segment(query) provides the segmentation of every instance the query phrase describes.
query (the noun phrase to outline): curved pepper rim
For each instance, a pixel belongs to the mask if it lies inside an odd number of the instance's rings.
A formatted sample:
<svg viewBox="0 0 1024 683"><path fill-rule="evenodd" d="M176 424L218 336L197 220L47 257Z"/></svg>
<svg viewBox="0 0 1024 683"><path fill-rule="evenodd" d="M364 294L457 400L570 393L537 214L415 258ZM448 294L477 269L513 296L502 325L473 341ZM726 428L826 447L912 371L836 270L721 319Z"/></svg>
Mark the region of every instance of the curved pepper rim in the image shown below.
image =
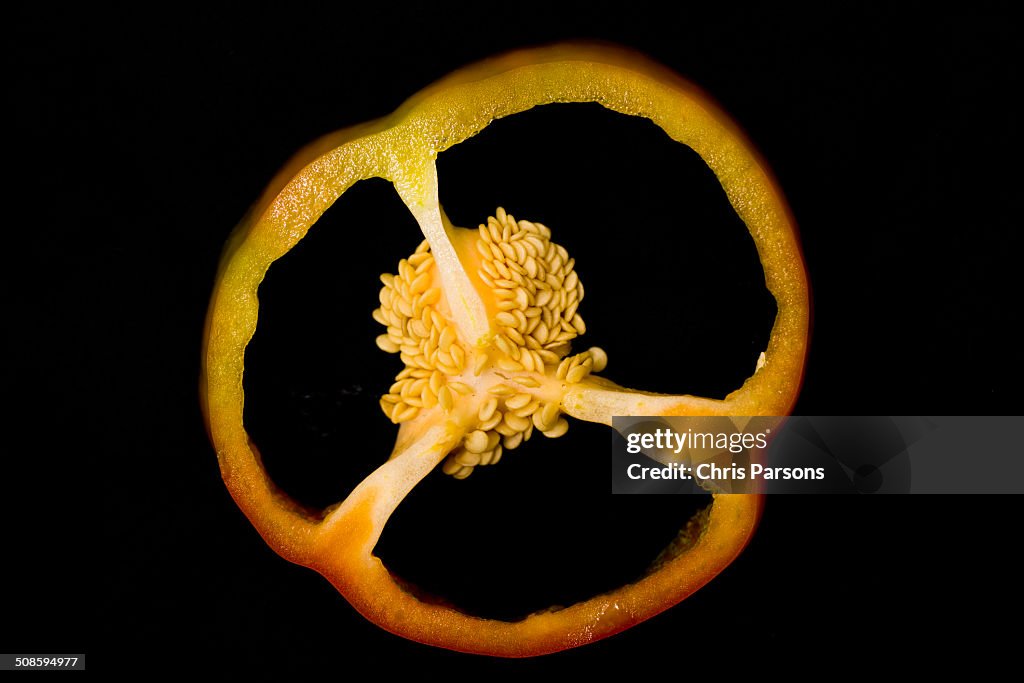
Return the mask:
<svg viewBox="0 0 1024 683"><path fill-rule="evenodd" d="M274 486L244 428L244 350L255 331L258 312L257 289L271 263L289 251L319 217L351 184L370 177L389 178L414 213L436 205L435 156L478 132L495 119L553 102L597 102L614 111L651 119L677 141L692 147L712 168L755 241L769 290L777 300L778 312L762 368L722 401L641 394L660 414L784 415L793 406L801 381L809 327L809 293L794 222L785 201L758 154L731 120L699 89L663 67L627 51L594 46L563 45L516 52L462 69L415 95L390 116L326 136L299 153L278 176L231 236L220 266L205 329L201 399L211 439L216 448L223 477L233 497L269 545L286 559L315 569L328 578L358 610L375 623L405 637L455 650L513 657L553 652L607 637L669 608L708 582L738 555L754 531L762 506L761 496L715 495L707 527L695 546L637 582L562 610L536 614L516 623L481 619L444 607L422 603L399 586L371 551L391 510L461 436L443 428L387 462L324 518L303 509ZM576 397L575 416L605 422L611 417L588 412L585 398ZM608 391L606 382L594 391Z"/></svg>

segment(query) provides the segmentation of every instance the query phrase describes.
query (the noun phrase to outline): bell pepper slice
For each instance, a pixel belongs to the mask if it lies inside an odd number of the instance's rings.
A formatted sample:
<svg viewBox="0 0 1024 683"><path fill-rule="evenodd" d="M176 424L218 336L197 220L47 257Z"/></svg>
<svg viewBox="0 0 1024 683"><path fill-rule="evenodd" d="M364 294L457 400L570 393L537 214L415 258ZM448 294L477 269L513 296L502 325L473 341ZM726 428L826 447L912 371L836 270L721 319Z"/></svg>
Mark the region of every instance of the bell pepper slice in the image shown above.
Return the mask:
<svg viewBox="0 0 1024 683"><path fill-rule="evenodd" d="M754 532L762 507L762 496L715 494L711 506L688 525L642 579L609 593L511 622L474 617L423 597L389 572L372 551L389 517L412 488L456 449L465 457L444 469L459 476L502 450L478 423L491 412L487 381L501 381L522 399L498 392L506 415L506 443L518 444L533 431L530 420L551 437L565 432L559 413L610 425L612 415L786 415L795 402L801 382L809 329L809 290L795 226L786 202L763 161L729 118L699 89L663 67L633 53L604 46L558 45L516 52L462 69L416 94L390 116L328 135L300 152L275 179L229 240L218 273L206 323L201 384L202 407L224 480L232 496L268 544L284 558L320 572L367 618L389 631L420 642L459 651L509 657L540 655L586 644L622 631L672 606L702 587L737 557ZM502 211L475 232L452 227L438 202L437 154L479 132L493 120L555 102L596 102L616 112L649 118L675 140L694 149L712 169L753 239L778 310L769 342L753 375L724 399L663 395L628 389L591 373L607 362L599 349L567 357L568 339L584 330L573 314L583 293L540 225L514 220ZM420 341L446 371L435 378L412 347L402 351L409 373L421 370L419 380L408 373L381 402L386 413L401 425L392 455L338 505L319 515L304 510L271 482L243 423L243 366L245 349L256 329L258 310L257 290L270 265L290 250L329 206L354 183L374 176L390 180L418 222L427 241L396 276L386 276L381 309L374 314L386 326L402 318L377 344L395 353L408 339L411 322L430 298L439 328L452 326L444 343L425 317ZM548 253L558 287L570 282L579 289L574 304L556 306L552 330L561 322L562 337L549 330L545 345L509 345L509 336L527 329L518 314L549 318L531 284L530 300L516 306L484 272L490 240L507 240L518 230ZM417 281L415 269L423 264L424 277ZM521 249L518 263L529 265Z"/></svg>

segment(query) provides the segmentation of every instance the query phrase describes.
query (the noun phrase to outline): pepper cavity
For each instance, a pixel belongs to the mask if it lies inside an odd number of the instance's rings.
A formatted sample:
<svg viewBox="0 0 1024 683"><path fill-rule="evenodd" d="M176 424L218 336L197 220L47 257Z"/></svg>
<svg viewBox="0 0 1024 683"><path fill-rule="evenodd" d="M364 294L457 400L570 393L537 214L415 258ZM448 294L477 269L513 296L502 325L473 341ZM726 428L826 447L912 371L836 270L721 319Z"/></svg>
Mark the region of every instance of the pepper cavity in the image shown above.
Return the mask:
<svg viewBox="0 0 1024 683"><path fill-rule="evenodd" d="M381 307L375 310L372 317L388 329L376 339L381 350L399 354L405 366L379 404L384 412L395 424L442 412L468 430L465 436L444 462L442 471L461 479L469 476L477 465L497 464L505 450L516 448L537 430L551 438L565 434L569 425L561 415L560 402L566 385L581 382L592 370L601 371L607 363L607 354L597 347L569 357L571 341L587 329L577 310L585 292L566 249L550 241L551 231L543 224L517 220L500 208L479 227L475 239L452 240L489 314L490 334L471 343L453 319L428 242L422 242L411 257L400 261L397 275L382 274Z"/></svg>

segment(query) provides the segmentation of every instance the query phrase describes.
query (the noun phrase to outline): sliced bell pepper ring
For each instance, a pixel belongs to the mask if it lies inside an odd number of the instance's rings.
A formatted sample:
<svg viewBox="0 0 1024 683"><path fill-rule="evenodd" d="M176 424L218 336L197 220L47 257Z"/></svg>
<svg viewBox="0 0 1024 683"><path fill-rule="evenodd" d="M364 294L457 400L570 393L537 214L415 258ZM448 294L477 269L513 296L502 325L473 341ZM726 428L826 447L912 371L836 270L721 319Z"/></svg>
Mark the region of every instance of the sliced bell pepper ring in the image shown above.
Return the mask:
<svg viewBox="0 0 1024 683"><path fill-rule="evenodd" d="M562 45L516 52L462 69L417 94L388 117L329 135L297 154L233 234L222 259L208 315L203 356L202 404L223 477L232 495L267 543L284 558L319 571L367 618L391 632L421 642L460 651L510 657L539 655L585 644L622 631L674 605L710 581L740 553L756 527L763 501L760 495L714 495L711 507L695 518L641 580L568 607L537 613L515 622L478 618L425 598L386 569L372 551L390 515L413 487L444 460L444 472L462 478L524 442L535 430L557 437L568 427L560 414L610 425L613 415L785 415L792 408L801 382L809 325L809 291L794 224L784 199L762 161L734 124L700 90L664 68L630 52L604 47ZM694 149L709 164L754 240L777 311L769 342L754 374L723 400L629 390L590 373L603 369L608 357L598 348L568 356L569 342L586 329L576 310L584 293L565 250L550 241L550 230L541 224L515 220L501 209L476 231L452 227L438 202L437 154L479 132L495 119L554 102L595 102L620 113L650 118L673 139ZM377 345L402 356L406 366L380 404L392 421L401 424L391 457L339 504L320 515L310 514L273 485L243 424L243 358L258 321L257 289L271 263L289 251L328 207L356 181L373 177L390 179L419 224L427 241L391 275L382 275L381 307L373 316L387 328Z"/></svg>

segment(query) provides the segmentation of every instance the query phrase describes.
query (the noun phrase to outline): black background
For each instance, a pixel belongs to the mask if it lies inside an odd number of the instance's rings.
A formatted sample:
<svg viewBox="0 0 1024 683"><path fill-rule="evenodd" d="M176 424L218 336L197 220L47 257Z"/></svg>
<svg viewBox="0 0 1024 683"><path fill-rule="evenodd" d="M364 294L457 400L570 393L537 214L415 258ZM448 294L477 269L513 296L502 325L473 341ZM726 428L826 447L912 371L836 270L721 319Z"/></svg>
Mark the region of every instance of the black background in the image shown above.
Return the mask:
<svg viewBox="0 0 1024 683"><path fill-rule="evenodd" d="M698 83L735 117L771 165L799 223L814 296L814 326L799 414L1020 414L1020 364L1010 330L1019 326L1018 232L1010 217L1017 183L1012 25L998 10L770 9L521 4L404 8L367 3L355 8L332 5L156 11L121 8L78 14L20 13L8 27L12 165L19 172L9 215L18 250L8 252L21 361L13 364L15 379L29 379L20 408L35 419L16 425L37 482L63 479L70 490L4 483L35 501L18 507L8 534L23 551L10 554L3 651L87 651L90 669L117 669L156 656L166 668L188 667L192 657L215 656L212 668L345 672L356 662L458 674L478 670L582 672L615 666L727 672L750 666L800 667L816 654L838 667L876 668L883 656L976 658L992 654L997 634L989 619L1016 603L1019 578L1007 551L1019 513L1013 497L772 497L752 545L717 580L671 611L609 641L520 663L461 655L406 642L367 623L318 575L280 560L266 547L226 494L204 432L197 399L202 324L221 247L233 226L292 152L324 133L386 114L412 93L459 66L504 50L572 38L610 41L642 51ZM586 289L587 341L609 350L611 379L652 390L723 396L749 375L774 314L750 240L703 163L648 124L582 105L566 104L504 120L440 157L441 199L457 224L474 225L501 204L521 218L544 221L575 258ZM386 455L394 431L375 406L398 364L374 348L377 277L418 244L415 225L386 182L372 180L347 192L299 246L272 268L261 290L261 321L247 359L247 422L277 482L307 505L323 506L340 499ZM389 566L486 614L507 616L582 597L629 580L686 515L679 497L609 496L607 430L574 422L566 439L529 446L463 483L432 474L399 510L377 549Z"/></svg>

